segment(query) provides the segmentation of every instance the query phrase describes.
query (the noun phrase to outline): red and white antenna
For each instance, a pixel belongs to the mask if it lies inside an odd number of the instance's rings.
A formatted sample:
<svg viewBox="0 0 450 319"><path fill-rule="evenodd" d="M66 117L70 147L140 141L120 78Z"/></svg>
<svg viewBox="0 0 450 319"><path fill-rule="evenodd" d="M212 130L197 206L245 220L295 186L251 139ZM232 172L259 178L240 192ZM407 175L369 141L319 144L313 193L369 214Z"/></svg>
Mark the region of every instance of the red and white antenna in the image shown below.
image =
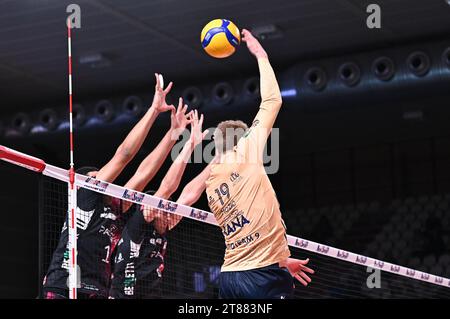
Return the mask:
<svg viewBox="0 0 450 319"><path fill-rule="evenodd" d="M72 64L71 41L71 27L70 18L67 18L67 25L68 49L68 78L69 100L69 116L70 138L70 165L69 174L68 197L68 238L69 260L69 276L68 281L69 295L70 299L77 299L77 294L78 270L77 263L77 237L76 218L75 214L77 201L76 196L74 163L73 123L73 119L72 74Z"/></svg>

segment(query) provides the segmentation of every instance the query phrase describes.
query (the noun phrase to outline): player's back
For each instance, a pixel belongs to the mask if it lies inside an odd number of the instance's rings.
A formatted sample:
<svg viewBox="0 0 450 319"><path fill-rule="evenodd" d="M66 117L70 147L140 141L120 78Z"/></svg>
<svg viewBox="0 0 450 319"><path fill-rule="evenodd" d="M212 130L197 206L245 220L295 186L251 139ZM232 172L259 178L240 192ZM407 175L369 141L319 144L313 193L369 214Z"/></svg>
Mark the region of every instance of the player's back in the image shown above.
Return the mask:
<svg viewBox="0 0 450 319"><path fill-rule="evenodd" d="M282 261L290 255L287 243L284 223L282 219L277 199L273 188L261 162L249 161L243 154L238 146L232 151L227 152L219 163L211 166L210 176L206 183L207 187L208 203L222 229L226 245L225 257L222 271L239 271L264 267Z"/></svg>

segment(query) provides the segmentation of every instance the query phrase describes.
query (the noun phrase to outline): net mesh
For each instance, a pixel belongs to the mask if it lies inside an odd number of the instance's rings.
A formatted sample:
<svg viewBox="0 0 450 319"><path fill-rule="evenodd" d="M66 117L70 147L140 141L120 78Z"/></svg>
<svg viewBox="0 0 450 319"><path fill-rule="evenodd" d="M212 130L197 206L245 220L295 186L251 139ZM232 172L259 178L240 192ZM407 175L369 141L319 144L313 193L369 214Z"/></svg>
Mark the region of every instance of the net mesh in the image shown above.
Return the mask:
<svg viewBox="0 0 450 319"><path fill-rule="evenodd" d="M179 224L164 237L167 244L164 248L164 268L161 279L157 276L150 277L139 284L159 292L151 297L164 298L218 298L218 280L224 252L224 241L219 227L184 217ZM449 288L386 272L374 271L366 267L297 248L291 247L292 258L309 258L311 267L316 271L311 284L304 288L300 283L296 283L294 298L450 298ZM67 211L67 184L44 176L40 183L40 276L44 279L60 238ZM118 236L116 244L110 252L104 247L79 247L79 255L88 252L91 259L94 252L104 252L104 258L108 259L108 267L103 267L114 275L116 264L125 256L119 256L121 242ZM127 278L135 269L125 268L125 281L136 280L133 276ZM131 214L123 220L124 226L131 222ZM157 290L154 285L156 281L160 282ZM141 257L147 253L141 248ZM339 248L351 250L351 246ZM158 264L147 266L158 268ZM436 274L444 277L445 272ZM373 257L378 257L375 251ZM387 260L392 263L397 260ZM315 240L321 240L318 236Z"/></svg>
<svg viewBox="0 0 450 319"><path fill-rule="evenodd" d="M67 193L67 184L63 182L47 177L42 176L39 180L39 274L41 282L44 280L46 273L49 268L52 257L60 238L62 228L66 218L68 198ZM39 287L39 295L43 297L43 288L41 284Z"/></svg>

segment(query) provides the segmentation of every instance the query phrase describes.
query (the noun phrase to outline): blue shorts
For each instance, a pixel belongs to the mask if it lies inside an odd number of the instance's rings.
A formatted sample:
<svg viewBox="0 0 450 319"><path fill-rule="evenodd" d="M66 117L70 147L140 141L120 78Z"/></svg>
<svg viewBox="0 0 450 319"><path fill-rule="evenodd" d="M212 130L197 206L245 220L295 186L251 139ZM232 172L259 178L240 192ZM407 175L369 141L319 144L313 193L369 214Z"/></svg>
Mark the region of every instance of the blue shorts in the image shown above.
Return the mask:
<svg viewBox="0 0 450 319"><path fill-rule="evenodd" d="M293 278L286 268L280 268L278 264L273 264L273 265L251 270L241 271L221 272L219 279L219 298L224 299L286 299L292 296L294 289L294 283Z"/></svg>

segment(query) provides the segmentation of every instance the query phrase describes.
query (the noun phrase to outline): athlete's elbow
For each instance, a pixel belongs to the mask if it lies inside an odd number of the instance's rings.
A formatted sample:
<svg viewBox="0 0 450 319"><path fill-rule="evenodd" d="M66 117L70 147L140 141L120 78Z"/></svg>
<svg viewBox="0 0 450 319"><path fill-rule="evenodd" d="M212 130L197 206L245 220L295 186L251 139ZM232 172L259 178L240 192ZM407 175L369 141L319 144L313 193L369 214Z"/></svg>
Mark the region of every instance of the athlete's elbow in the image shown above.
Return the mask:
<svg viewBox="0 0 450 319"><path fill-rule="evenodd" d="M264 109L270 111L277 111L281 108L282 104L282 101L281 96L279 97L273 97L269 99L264 100L260 107L262 109Z"/></svg>
<svg viewBox="0 0 450 319"><path fill-rule="evenodd" d="M117 149L117 150L115 155L119 162L120 161L122 163L126 163L130 162L133 157L133 153L130 147L129 147L122 145Z"/></svg>
<svg viewBox="0 0 450 319"><path fill-rule="evenodd" d="M275 95L274 93L273 100L273 102L276 106L281 107L282 105L282 96L280 91L278 89Z"/></svg>
<svg viewBox="0 0 450 319"><path fill-rule="evenodd" d="M279 109L281 108L283 101L282 103L282 99L280 95L279 97L275 98L273 104L274 102L274 108Z"/></svg>

